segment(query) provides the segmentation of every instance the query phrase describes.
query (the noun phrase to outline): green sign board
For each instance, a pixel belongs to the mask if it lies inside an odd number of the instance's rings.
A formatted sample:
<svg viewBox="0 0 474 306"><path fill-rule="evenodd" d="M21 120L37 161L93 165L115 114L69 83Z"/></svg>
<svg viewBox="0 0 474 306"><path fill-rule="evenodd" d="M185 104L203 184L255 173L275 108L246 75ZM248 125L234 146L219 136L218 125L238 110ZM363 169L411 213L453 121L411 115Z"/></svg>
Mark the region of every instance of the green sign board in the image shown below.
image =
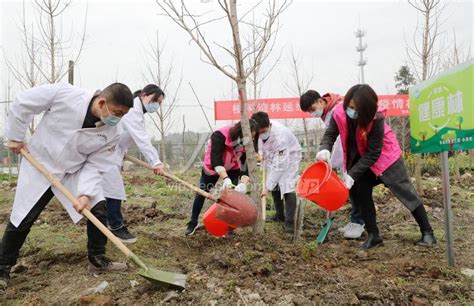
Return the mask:
<svg viewBox="0 0 474 306"><path fill-rule="evenodd" d="M446 71L431 79L422 82L410 88L409 93L411 148L412 153L432 153L445 151L474 149L474 67L474 59Z"/></svg>

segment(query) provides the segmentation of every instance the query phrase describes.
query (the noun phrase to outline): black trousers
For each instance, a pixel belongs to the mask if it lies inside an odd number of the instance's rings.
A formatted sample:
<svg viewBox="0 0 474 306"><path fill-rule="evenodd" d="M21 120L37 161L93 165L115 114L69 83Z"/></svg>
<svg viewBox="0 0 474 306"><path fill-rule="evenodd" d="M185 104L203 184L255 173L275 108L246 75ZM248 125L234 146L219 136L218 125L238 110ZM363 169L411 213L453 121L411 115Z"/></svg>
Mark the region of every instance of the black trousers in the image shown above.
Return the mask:
<svg viewBox="0 0 474 306"><path fill-rule="evenodd" d="M10 221L5 230L0 246L0 265L15 265L19 256L20 249L21 249L32 226L43 210L53 197L54 195L50 187L41 197L23 220L20 225L16 228ZM87 233L88 239L87 248L89 257L105 254L105 247L108 240L92 222L87 221ZM90 212L101 221L105 225L107 225L107 218L105 201L100 201Z"/></svg>
<svg viewBox="0 0 474 306"><path fill-rule="evenodd" d="M284 221L287 226L292 226L294 223L294 216L296 208L296 204L297 200L295 192L285 193L282 200L280 188L278 184L272 192L272 198L275 206L276 214L277 219ZM283 201L284 198L284 203Z"/></svg>
<svg viewBox="0 0 474 306"><path fill-rule="evenodd" d="M208 175L202 171L199 186L200 189L208 193L215 185L219 179L220 175ZM198 223L199 216L205 201L205 199L202 195L196 194L193 204L192 210L191 221ZM231 170L227 172L228 176L231 180L234 185L237 185L239 178L242 174L241 170Z"/></svg>
<svg viewBox="0 0 474 306"><path fill-rule="evenodd" d="M353 201L353 205L356 205L362 214L367 232L370 233L378 234L379 230L377 226L375 205L373 199L373 188L383 182L377 178L373 172L369 169L363 176L356 181L350 191L350 196ZM428 220L427 214L423 204L420 203L412 212L412 214L419 226L422 233L428 232L432 232L431 226ZM411 190L410 188L405 189L403 188L389 188L399 200L402 195L397 193L410 194Z"/></svg>

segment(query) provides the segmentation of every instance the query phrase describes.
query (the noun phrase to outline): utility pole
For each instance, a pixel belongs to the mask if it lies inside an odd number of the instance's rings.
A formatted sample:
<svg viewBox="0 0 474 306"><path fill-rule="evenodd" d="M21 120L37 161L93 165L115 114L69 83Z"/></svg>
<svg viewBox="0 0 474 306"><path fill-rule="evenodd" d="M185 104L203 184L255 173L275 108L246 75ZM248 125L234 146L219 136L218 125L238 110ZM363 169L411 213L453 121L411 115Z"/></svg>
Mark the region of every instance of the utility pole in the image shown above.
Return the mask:
<svg viewBox="0 0 474 306"><path fill-rule="evenodd" d="M363 39L366 34L366 32L360 29L360 24L358 28L355 33L355 36L358 40L358 45L356 46L356 50L359 54L359 60L357 64L360 68L360 78L359 80L361 84L365 84L364 73L364 67L367 63L367 62L364 58L363 52L367 49L367 44L363 43Z"/></svg>

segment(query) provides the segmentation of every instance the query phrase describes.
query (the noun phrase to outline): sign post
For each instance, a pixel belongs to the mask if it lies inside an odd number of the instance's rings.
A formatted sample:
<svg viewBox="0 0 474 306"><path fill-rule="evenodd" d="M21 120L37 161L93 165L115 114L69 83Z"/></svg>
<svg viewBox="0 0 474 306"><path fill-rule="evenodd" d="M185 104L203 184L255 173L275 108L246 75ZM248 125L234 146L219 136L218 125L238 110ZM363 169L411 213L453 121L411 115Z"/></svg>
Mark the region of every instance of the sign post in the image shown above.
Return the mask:
<svg viewBox="0 0 474 306"><path fill-rule="evenodd" d="M466 150L474 148L474 97L473 93L474 75L474 59L443 72L431 79L422 82L410 88L409 92L410 106L410 144L412 153L436 153L441 152L440 157L442 175L443 197L445 217L446 251L449 266L454 266L453 227L450 192L448 158L448 151Z"/></svg>

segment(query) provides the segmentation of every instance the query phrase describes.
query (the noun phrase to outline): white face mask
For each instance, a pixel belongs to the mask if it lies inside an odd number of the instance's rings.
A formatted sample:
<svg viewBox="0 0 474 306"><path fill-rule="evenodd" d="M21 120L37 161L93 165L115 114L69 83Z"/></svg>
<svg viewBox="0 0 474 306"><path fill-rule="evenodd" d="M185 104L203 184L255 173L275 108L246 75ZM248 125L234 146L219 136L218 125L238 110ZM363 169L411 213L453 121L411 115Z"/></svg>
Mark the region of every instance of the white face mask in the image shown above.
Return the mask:
<svg viewBox="0 0 474 306"><path fill-rule="evenodd" d="M268 139L270 136L270 132L268 129L266 132L259 135L259 139L260 138L264 141L268 140Z"/></svg>
<svg viewBox="0 0 474 306"><path fill-rule="evenodd" d="M323 110L317 110L313 112L312 111L311 115L316 118L320 118L322 116L323 112Z"/></svg>

